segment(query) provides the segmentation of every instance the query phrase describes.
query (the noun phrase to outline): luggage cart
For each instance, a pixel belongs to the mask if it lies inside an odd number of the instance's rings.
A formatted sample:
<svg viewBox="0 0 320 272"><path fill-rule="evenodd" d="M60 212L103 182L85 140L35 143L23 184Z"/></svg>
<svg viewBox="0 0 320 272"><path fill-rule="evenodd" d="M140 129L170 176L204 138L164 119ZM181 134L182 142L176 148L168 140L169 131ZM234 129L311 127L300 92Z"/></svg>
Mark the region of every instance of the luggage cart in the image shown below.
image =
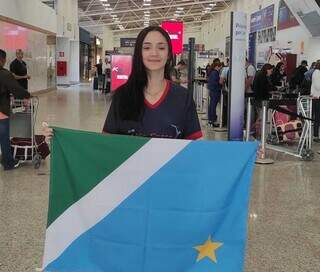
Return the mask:
<svg viewBox="0 0 320 272"><path fill-rule="evenodd" d="M297 99L297 113L303 117L309 118L302 120L302 131L298 143L297 149L295 150L280 146L272 144L267 144L267 148L277 151L281 152L298 157L306 161L311 161L314 157L314 153L312 150L312 121L308 119L312 119L312 98L309 96L299 96Z"/></svg>
<svg viewBox="0 0 320 272"><path fill-rule="evenodd" d="M37 170L40 166L42 158L40 154L38 153L37 148L35 133L35 126L39 103L39 99L37 97L33 97L27 100L12 99L10 104L11 108L10 123L10 138L24 138L26 141L14 144L10 144L13 150L13 156L16 160L16 158L23 162L31 161ZM25 154L21 155L20 153L19 158L17 158L17 153L18 149L23 149ZM29 141L26 140L29 139Z"/></svg>

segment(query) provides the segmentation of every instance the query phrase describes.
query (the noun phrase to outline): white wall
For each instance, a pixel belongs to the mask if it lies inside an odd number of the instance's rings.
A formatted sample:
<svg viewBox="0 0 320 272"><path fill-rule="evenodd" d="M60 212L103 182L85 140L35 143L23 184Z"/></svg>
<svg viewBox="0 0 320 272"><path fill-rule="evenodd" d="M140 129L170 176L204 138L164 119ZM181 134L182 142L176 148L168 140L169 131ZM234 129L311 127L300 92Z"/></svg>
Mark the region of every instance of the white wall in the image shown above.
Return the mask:
<svg viewBox="0 0 320 272"><path fill-rule="evenodd" d="M71 69L70 66L70 42L69 38L65 37L57 37L57 42L56 49L57 53L56 58L57 61L66 61L67 63L67 76L57 76L57 84L69 84L70 82L70 77L69 77ZM64 56L62 58L59 54L59 52L63 52L64 54Z"/></svg>
<svg viewBox="0 0 320 272"><path fill-rule="evenodd" d="M67 76L61 77L57 75L57 84L68 84L80 81L79 72L79 65L80 61L79 50L79 34L78 11L78 0L61 0L57 2L57 25L57 61L67 61ZM64 52L64 57L59 56L58 52Z"/></svg>
<svg viewBox="0 0 320 272"><path fill-rule="evenodd" d="M57 33L57 18L55 10L49 7L38 0L0 0L0 16L12 19L31 26L39 28L42 30L47 31L53 33Z"/></svg>
<svg viewBox="0 0 320 272"><path fill-rule="evenodd" d="M57 20L58 18L57 35L60 36L67 37L72 40L79 40L79 36L78 9L78 1L76 0L60 0L58 1L57 2Z"/></svg>
<svg viewBox="0 0 320 272"><path fill-rule="evenodd" d="M80 45L79 41L71 41L70 46L70 82L79 82L80 80L80 62L79 58L80 50Z"/></svg>
<svg viewBox="0 0 320 272"><path fill-rule="evenodd" d="M309 63L310 65L313 61L320 60L320 38L311 38L309 41L309 45L307 50L306 50L309 57Z"/></svg>

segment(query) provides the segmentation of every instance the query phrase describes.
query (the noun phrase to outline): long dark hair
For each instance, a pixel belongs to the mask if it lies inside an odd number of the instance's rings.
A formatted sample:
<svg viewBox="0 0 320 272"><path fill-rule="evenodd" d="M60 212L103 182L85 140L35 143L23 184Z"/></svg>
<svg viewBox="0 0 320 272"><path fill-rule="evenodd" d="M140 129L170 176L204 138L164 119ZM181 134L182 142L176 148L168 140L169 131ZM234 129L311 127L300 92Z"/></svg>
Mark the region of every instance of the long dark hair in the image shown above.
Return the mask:
<svg viewBox="0 0 320 272"><path fill-rule="evenodd" d="M143 42L148 33L152 31L157 31L161 33L167 41L168 45L168 59L165 66L164 75L166 79L170 80L170 72L172 68L173 62L172 46L170 38L168 34L165 30L158 26L150 26L145 28L138 34L135 46L132 65L132 70L127 82L116 90L113 98L113 102L117 112L118 116L121 120L132 120L137 121L141 119L144 111L144 90L148 84L148 80L146 68L144 64L143 65L142 50Z"/></svg>
<svg viewBox="0 0 320 272"><path fill-rule="evenodd" d="M285 64L282 62L278 62L275 68L276 71L280 71L281 67Z"/></svg>
<svg viewBox="0 0 320 272"><path fill-rule="evenodd" d="M267 70L269 70L274 68L274 66L268 63L264 64L261 70L261 73L265 75L266 77L267 74Z"/></svg>

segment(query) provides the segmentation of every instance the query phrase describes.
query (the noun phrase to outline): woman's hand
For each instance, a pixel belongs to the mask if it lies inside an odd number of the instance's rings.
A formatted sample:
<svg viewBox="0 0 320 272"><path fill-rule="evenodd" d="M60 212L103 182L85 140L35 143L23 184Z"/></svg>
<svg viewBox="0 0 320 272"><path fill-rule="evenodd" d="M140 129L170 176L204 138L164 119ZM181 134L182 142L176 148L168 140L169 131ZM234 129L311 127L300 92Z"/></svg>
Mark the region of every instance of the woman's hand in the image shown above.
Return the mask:
<svg viewBox="0 0 320 272"><path fill-rule="evenodd" d="M42 132L45 137L46 137L46 141L49 141L53 136L53 129L49 127L48 123L44 122L42 124Z"/></svg>

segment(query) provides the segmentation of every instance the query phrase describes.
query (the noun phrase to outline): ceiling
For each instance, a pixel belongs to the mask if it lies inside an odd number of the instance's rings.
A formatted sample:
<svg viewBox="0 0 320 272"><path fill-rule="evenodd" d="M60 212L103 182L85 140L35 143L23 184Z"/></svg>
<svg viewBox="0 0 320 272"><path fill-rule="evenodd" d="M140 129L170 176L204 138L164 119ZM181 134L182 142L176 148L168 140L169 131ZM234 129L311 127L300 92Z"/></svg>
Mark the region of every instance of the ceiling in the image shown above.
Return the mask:
<svg viewBox="0 0 320 272"><path fill-rule="evenodd" d="M211 19L215 13L224 11L230 5L233 0L174 0L92 0L78 0L79 10L79 25L91 32L101 33L104 26L109 26L111 30L115 32L120 31L126 31L137 30L149 25L159 24L165 20L179 20L183 21L187 24L198 25L202 22Z"/></svg>

